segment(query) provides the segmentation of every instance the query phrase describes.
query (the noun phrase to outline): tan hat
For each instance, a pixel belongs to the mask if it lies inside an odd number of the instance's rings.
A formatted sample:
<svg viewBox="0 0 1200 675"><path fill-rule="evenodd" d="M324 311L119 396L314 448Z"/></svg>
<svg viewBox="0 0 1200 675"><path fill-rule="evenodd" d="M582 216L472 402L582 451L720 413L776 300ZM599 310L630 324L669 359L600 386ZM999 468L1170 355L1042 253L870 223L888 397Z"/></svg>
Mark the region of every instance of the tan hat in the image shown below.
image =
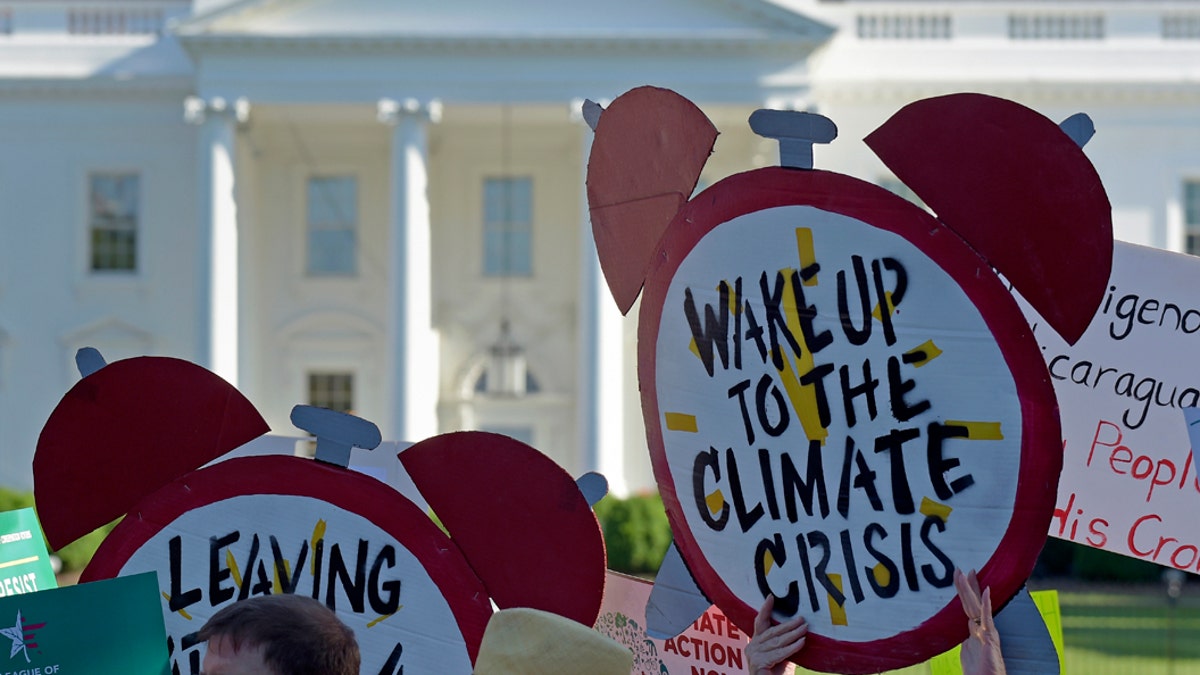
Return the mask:
<svg viewBox="0 0 1200 675"><path fill-rule="evenodd" d="M494 613L487 625L474 669L474 675L561 675L568 672L577 675L629 675L632 669L633 657L629 649L596 631L570 619L549 612L527 608L511 608Z"/></svg>

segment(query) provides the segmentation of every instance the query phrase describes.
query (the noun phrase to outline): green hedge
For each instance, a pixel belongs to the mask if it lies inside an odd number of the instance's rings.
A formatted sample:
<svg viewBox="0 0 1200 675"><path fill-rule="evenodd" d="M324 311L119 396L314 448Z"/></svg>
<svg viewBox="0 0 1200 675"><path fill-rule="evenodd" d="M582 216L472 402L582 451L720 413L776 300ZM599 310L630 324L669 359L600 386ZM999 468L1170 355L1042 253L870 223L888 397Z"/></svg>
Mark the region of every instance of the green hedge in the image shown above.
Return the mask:
<svg viewBox="0 0 1200 675"><path fill-rule="evenodd" d="M622 499L609 495L596 504L594 510L603 530L608 556L608 567L616 571L637 575L652 575L657 572L671 540L671 533L661 498L655 493L632 496Z"/></svg>
<svg viewBox="0 0 1200 675"><path fill-rule="evenodd" d="M1159 581L1166 567L1151 562L1117 554L1083 545L1073 544L1076 548L1072 563L1073 576L1084 580L1122 582L1144 582Z"/></svg>
<svg viewBox="0 0 1200 675"><path fill-rule="evenodd" d="M1048 538L1034 570L1033 577L1070 577L1086 581L1123 582L1157 582L1166 568L1154 563L1055 538Z"/></svg>
<svg viewBox="0 0 1200 675"><path fill-rule="evenodd" d="M62 562L63 571L75 571L82 570L90 561L95 552L109 532L113 529L118 521L115 521L88 534L76 541L55 552ZM0 487L0 512L35 506L35 500L32 492Z"/></svg>
<svg viewBox="0 0 1200 675"><path fill-rule="evenodd" d="M608 554L608 566L613 570L636 575L651 576L656 573L671 539L669 525L660 497L656 494L644 494L621 499L608 495L594 507L604 533ZM1164 566L1053 538L1048 538L1034 571L1034 577L1070 577L1086 581L1127 582L1148 582L1160 580Z"/></svg>

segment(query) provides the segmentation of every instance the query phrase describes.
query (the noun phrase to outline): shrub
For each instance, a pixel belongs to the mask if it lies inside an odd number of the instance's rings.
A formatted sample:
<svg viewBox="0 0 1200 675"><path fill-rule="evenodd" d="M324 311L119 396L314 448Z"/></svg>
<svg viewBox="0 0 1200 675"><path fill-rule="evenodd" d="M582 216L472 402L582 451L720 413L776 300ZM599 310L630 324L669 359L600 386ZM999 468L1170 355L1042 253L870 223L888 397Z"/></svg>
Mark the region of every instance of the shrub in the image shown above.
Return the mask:
<svg viewBox="0 0 1200 675"><path fill-rule="evenodd" d="M1074 555L1078 544L1052 537L1047 537L1045 544L1038 558L1031 576L1035 578L1058 577L1065 577L1071 574Z"/></svg>
<svg viewBox="0 0 1200 675"><path fill-rule="evenodd" d="M1159 580L1164 568L1158 564L1051 537L1047 541L1039 557L1032 576L1037 577L1057 577L1068 576L1085 581L1122 582L1153 582Z"/></svg>
<svg viewBox="0 0 1200 675"><path fill-rule="evenodd" d="M640 575L652 575L657 572L671 540L671 533L661 498L657 493L632 496L622 499L609 495L595 505L595 512L603 531L607 550L609 568L624 573Z"/></svg>
<svg viewBox="0 0 1200 675"><path fill-rule="evenodd" d="M75 571L84 569L90 561L101 544L120 521L119 518L89 533L54 553L62 560L63 571Z"/></svg>
<svg viewBox="0 0 1200 675"><path fill-rule="evenodd" d="M1164 568L1154 563L1109 552L1087 546L1075 544L1076 548L1073 560L1073 575L1080 579L1090 581L1135 582L1154 582L1160 579Z"/></svg>
<svg viewBox="0 0 1200 675"><path fill-rule="evenodd" d="M33 493L29 491L23 491L0 487L0 512L15 510L22 508L30 507L31 508L35 506Z"/></svg>
<svg viewBox="0 0 1200 675"><path fill-rule="evenodd" d="M656 494L644 494L622 499L609 495L596 504L595 512L603 530L608 554L608 566L615 571L646 576L657 572L672 537L661 498ZM1050 577L1069 576L1086 581L1131 582L1157 582L1164 568L1153 563L1050 537L1046 542L1033 573L1033 577Z"/></svg>

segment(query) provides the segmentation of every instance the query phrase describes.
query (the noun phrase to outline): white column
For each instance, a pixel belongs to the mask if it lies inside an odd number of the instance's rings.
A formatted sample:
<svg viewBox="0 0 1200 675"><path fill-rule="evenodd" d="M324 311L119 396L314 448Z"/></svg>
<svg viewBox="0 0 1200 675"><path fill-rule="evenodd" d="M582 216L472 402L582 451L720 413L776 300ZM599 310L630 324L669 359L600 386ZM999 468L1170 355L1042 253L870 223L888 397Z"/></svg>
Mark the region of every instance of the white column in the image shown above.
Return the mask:
<svg viewBox="0 0 1200 675"><path fill-rule="evenodd" d="M231 104L219 96L208 100L189 96L184 103L185 121L199 125L197 179L198 227L200 241L198 357L202 364L235 386L238 382L239 337L238 222L235 171L237 125L247 121L250 106L243 98Z"/></svg>
<svg viewBox="0 0 1200 675"><path fill-rule="evenodd" d="M430 101L381 99L378 104L378 119L392 128L391 156L390 271L389 351L387 361L391 398L391 429L385 429L388 438L404 441L420 441L437 433L437 404L439 397L439 341L432 325L431 230L428 195L427 154L427 125L440 119L440 102Z"/></svg>
<svg viewBox="0 0 1200 675"><path fill-rule="evenodd" d="M582 138L580 241L580 288L578 302L579 368L577 409L582 466L583 471L598 471L607 478L612 493L623 496L626 491L625 463L624 368L625 349L624 344L623 319L603 277L592 232L586 192L586 174L593 133L584 123L580 113L582 102L574 102L572 106L572 118L577 120Z"/></svg>

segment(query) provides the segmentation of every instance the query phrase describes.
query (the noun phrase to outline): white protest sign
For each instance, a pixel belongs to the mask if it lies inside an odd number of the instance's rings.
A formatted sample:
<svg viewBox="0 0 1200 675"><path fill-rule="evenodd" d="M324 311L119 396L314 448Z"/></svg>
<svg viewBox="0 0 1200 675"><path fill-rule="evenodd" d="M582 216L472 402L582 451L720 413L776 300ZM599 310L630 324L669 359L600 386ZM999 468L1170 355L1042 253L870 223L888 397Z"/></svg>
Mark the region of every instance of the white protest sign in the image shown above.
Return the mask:
<svg viewBox="0 0 1200 675"><path fill-rule="evenodd" d="M1088 330L1075 346L1069 346L1043 324L1035 328L1059 400L1063 433L1064 461L1051 536L1193 572L1200 572L1200 531L1195 514L1200 503L1200 485L1181 408L1196 406L1200 397L1200 362L1193 357L1200 342L1200 300L1195 291L1200 281L1200 259L1117 241L1109 289ZM1033 325L1040 319L1023 305Z"/></svg>
<svg viewBox="0 0 1200 675"><path fill-rule="evenodd" d="M99 549L84 574L83 581L157 571L172 665L182 672L199 673L204 646L189 638L220 608L251 596L285 593L303 594L323 602L354 630L362 653L363 673L419 672L468 673L491 610L483 586L449 539L416 507L382 483L350 471L304 459L276 455L229 459L176 480L139 504L138 517L125 518Z"/></svg>
<svg viewBox="0 0 1200 675"><path fill-rule="evenodd" d="M765 594L775 594L777 618L803 613L813 631L801 663L825 670L903 667L951 647L962 618L952 581L954 568L977 569L997 596L1008 598L1028 575L1052 513L1060 436L1044 364L1020 311L982 260L925 213L891 195L848 177L759 172L711 188L725 212L687 212L691 228L669 233L663 244L670 262L651 271L641 306L639 379L655 471L678 547L700 589L745 629ZM778 204L780 193L799 202Z"/></svg>
<svg viewBox="0 0 1200 675"><path fill-rule="evenodd" d="M686 349L695 332L686 320L666 321L659 334L659 398L667 415L679 410L695 417L702 443L691 432L663 434L673 476L690 532L722 580L741 598L761 597L766 584L782 597L789 583L799 582L801 611L821 634L840 624L857 641L875 640L918 627L928 616L892 599L899 593L937 597L929 603L940 607L955 596L950 577L954 567L981 569L1004 536L1010 521L992 508L1015 501L1022 425L1014 381L980 314L952 279L900 237L827 212L795 207L745 215L708 234L740 284L735 300L718 302L712 260L693 256L681 265L666 303L670 308L739 306L746 335L763 325L761 344L731 329L729 342L742 337L741 357L709 369ZM785 293L775 271L798 265L797 252L782 245L798 222L811 227L824 282L805 290L805 297L817 310L809 332L821 337L796 350L808 359L792 366L796 384L770 360L791 355L784 340L792 336L773 321L771 302ZM850 339L836 311L846 292L869 294L866 262L854 267L850 251L883 250L904 274L888 274L884 283L907 285L894 319L897 346L892 346L869 315L879 298L853 300L866 336ZM986 450L962 449L971 443L956 440L952 462L926 469L927 425L948 420L986 420L998 431ZM925 367L902 366L900 353L931 341L940 355ZM950 522L926 520L921 497L936 499L958 511ZM843 588L821 588L824 575L810 568L826 562L842 576ZM887 624L861 619L895 605L905 606ZM889 569L888 582L880 582L855 562ZM801 404L804 384L819 383L812 407ZM843 610L825 596L854 595ZM818 419L818 407L827 398L828 419ZM772 567L788 577L770 584ZM848 282L859 271L863 284ZM820 528L820 535L796 536ZM767 237L773 224L780 236Z"/></svg>

